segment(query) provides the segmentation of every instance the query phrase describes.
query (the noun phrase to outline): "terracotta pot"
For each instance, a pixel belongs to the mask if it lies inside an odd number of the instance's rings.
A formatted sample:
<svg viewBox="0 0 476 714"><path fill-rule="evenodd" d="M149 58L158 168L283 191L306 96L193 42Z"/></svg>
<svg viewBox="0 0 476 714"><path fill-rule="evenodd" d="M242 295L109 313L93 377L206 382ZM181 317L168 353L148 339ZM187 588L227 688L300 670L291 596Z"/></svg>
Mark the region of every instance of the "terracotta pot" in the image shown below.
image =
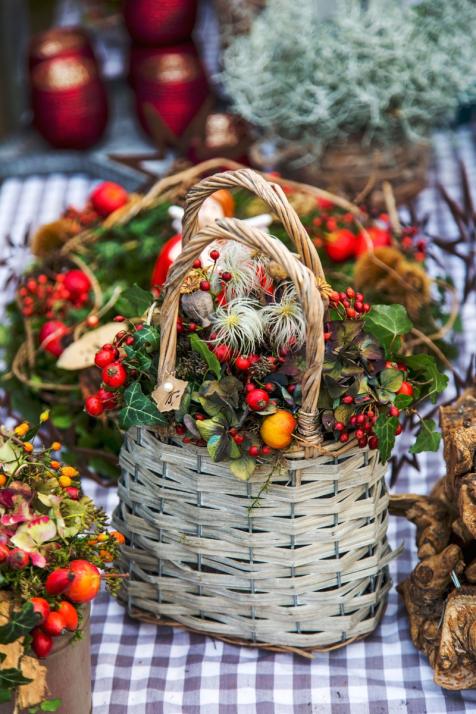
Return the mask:
<svg viewBox="0 0 476 714"><path fill-rule="evenodd" d="M74 634L67 634L55 639L53 649L49 656L45 659L39 660L41 664L47 668L46 679L51 699L60 698L62 703L58 710L59 714L90 714L92 710L91 687L90 619L90 607L84 609L84 617L81 629L82 635L81 639L74 639ZM12 714L15 710L12 702L0 704L0 714ZM20 710L19 714L27 714L28 708Z"/></svg>
<svg viewBox="0 0 476 714"><path fill-rule="evenodd" d="M250 156L252 164L263 170L277 170L286 178L315 186L346 197L359 203L364 202L375 208L385 207L382 185L384 181L390 182L398 205L411 200L426 186L430 154L429 142L397 143L382 147L366 147L357 139L345 143L333 145L324 151L318 158L297 143L290 142L283 148L265 152L262 144L256 143L251 147Z"/></svg>
<svg viewBox="0 0 476 714"><path fill-rule="evenodd" d="M151 46L158 46L172 44L188 39L191 35L195 24L197 8L197 0L147 0L125 0L124 7L124 19L129 33L136 43Z"/></svg>
<svg viewBox="0 0 476 714"><path fill-rule="evenodd" d="M31 74L31 97L35 126L47 141L57 148L83 149L88 148L98 141L102 135L107 123L107 100L104 86L97 73L96 66L91 59L71 56L55 58L41 62L34 67Z"/></svg>

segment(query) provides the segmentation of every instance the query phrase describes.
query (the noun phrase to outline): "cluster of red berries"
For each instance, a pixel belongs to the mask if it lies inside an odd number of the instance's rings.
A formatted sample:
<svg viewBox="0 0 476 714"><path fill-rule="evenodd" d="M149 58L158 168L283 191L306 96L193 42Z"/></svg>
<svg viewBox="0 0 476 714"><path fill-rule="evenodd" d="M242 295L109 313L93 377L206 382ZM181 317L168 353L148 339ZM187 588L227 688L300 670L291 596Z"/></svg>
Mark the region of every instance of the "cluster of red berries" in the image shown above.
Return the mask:
<svg viewBox="0 0 476 714"><path fill-rule="evenodd" d="M134 336L125 330L121 330L116 335L113 343L108 343L102 346L95 356L95 365L101 369L102 386L85 400L85 408L88 414L95 417L102 415L105 411L109 411L117 408L119 404L119 390L125 386L129 377L134 378L138 375L132 370L128 371L123 363L125 352L121 347L134 345ZM123 316L116 316L115 321L120 322L124 321ZM139 331L143 329L143 325L138 324L135 329Z"/></svg>
<svg viewBox="0 0 476 714"><path fill-rule="evenodd" d="M355 291L352 287L348 287L345 292L341 292L333 291L329 296L329 306L337 310L345 310L345 316L349 319L360 319L364 314L369 312L371 308L370 304L365 302L363 294Z"/></svg>
<svg viewBox="0 0 476 714"><path fill-rule="evenodd" d="M26 317L41 316L49 319L66 314L69 306L81 307L88 301L91 284L89 277L82 271L77 268L63 273L57 273L52 279L41 273L36 277L31 277L18 289L18 295L21 305L22 314Z"/></svg>
<svg viewBox="0 0 476 714"><path fill-rule="evenodd" d="M426 241L420 238L416 240L415 239L418 233L418 229L414 226L405 226L402 231L401 245L405 252L409 253L417 262L423 262L426 257Z"/></svg>
<svg viewBox="0 0 476 714"><path fill-rule="evenodd" d="M87 203L83 209L79 210L71 206L67 207L63 214L63 218L73 221L78 224L79 224L80 228L87 228L99 222L100 218L99 214L94 209L90 203Z"/></svg>

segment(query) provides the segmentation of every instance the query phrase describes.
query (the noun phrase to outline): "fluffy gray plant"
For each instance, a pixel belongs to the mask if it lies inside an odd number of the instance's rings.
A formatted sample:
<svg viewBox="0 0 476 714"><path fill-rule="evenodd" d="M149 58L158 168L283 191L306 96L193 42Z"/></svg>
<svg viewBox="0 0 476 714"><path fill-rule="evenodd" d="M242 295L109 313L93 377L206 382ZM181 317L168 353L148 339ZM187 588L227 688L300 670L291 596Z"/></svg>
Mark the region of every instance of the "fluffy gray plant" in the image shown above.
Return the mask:
<svg viewBox="0 0 476 714"><path fill-rule="evenodd" d="M476 86L476 0L425 0L409 6L400 0L369 0L365 10L359 0L337 0L335 14L325 21L318 15L319 0L268 0L267 9L255 20L250 35L237 38L225 53L222 79L237 111L246 119L270 133L285 139L297 139L321 147L352 137L359 137L367 144L428 136L431 127L448 122L453 118L459 102L474 95Z"/></svg>

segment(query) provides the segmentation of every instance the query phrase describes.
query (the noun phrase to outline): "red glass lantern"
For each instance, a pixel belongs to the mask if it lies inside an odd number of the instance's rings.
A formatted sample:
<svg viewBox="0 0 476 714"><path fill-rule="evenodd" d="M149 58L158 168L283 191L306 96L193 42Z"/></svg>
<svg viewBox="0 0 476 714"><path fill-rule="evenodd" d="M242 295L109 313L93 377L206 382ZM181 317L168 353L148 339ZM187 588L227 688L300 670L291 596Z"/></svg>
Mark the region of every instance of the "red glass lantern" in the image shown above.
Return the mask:
<svg viewBox="0 0 476 714"><path fill-rule="evenodd" d="M160 145L171 145L181 147L186 144L190 136L197 133L197 127L203 126L211 107L211 91L204 68L194 44L188 42L169 47L150 50L132 54L131 77L135 93L138 118L145 131Z"/></svg>
<svg viewBox="0 0 476 714"><path fill-rule="evenodd" d="M129 33L136 43L151 46L159 46L177 43L190 38L194 28L197 10L197 0L125 0L124 7L124 18Z"/></svg>
<svg viewBox="0 0 476 714"><path fill-rule="evenodd" d="M62 57L44 61L36 65L31 72L31 89L34 124L45 139L57 148L82 149L88 148L99 140L107 124L107 100L104 86L96 71L96 67L91 59L79 57Z"/></svg>

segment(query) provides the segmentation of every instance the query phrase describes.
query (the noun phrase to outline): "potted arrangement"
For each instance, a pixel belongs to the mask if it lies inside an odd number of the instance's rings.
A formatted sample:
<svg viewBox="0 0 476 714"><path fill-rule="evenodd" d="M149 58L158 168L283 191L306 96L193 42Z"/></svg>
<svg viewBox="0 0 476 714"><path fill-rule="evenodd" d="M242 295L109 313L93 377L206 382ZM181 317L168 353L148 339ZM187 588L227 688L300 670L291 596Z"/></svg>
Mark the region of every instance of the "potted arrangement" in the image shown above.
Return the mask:
<svg viewBox="0 0 476 714"><path fill-rule="evenodd" d="M2 713L18 712L63 711L69 714L89 714L91 706L91 689L89 623L89 604L98 594L102 578L113 593L117 590L118 582L111 564L116 555L118 544L124 540L120 533L106 531L107 515L81 492L77 470L59 459L60 443L53 443L46 447L35 447L33 442L40 427L23 422L12 428L0 427L0 674L0 709ZM49 417L45 412L40 419L44 423Z"/></svg>
<svg viewBox="0 0 476 714"><path fill-rule="evenodd" d="M374 0L367 4L345 1L337 3L330 15L323 20L315 3L309 0L296 7L281 0L270 0L261 15L256 18L249 34L236 39L224 53L223 83L237 113L259 128L272 143L256 146L253 156L259 168L273 166L291 178L318 185L352 198L366 196L376 204L383 204L382 180L392 180L398 202L408 200L424 187L428 160L428 140L433 127L452 121L460 101L475 90L474 28L476 24L476 9L471 0L459 0L451 6L441 0L424 0L410 4L386 0Z"/></svg>
<svg viewBox="0 0 476 714"><path fill-rule="evenodd" d="M152 306L148 293L136 286L123 296L127 314L119 316L125 329L95 355L102 379L101 391L86 400L86 410L93 416L116 410L122 427L128 431L121 455L120 503L114 521L127 540L121 551L122 567L132 574L125 587L131 615L180 625L226 639L301 652L341 644L371 632L383 612L389 581L386 567L391 555L386 538L385 464L402 429L399 415L408 410L417 417L419 401L436 398L448 383L432 355L407 353L403 337L413 328L403 305L372 305L352 287L338 293L326 282L316 250L283 192L250 170L218 174L200 183L187 194L182 250ZM281 218L300 259L275 238L237 219L220 219L196 233L201 203L215 191L233 185L252 189ZM423 419L412 452L438 449L440 439L434 421Z"/></svg>

